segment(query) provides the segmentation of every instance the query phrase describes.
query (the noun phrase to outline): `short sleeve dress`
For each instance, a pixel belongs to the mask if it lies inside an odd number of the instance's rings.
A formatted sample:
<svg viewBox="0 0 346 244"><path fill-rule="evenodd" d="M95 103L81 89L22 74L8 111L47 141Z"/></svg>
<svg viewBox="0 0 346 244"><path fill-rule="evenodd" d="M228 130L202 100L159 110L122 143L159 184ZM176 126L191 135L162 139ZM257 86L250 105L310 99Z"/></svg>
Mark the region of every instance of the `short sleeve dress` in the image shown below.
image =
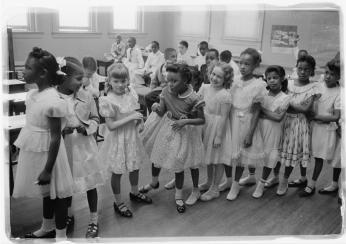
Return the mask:
<svg viewBox="0 0 346 244"><path fill-rule="evenodd" d="M231 129L229 117L228 115L224 130L222 134L221 146L217 148L213 148L213 142L219 128L219 124L222 117L221 114L221 106L224 104L228 104L230 107L232 100L231 95L226 89L216 90L212 88L210 84L202 84L198 94L205 103L204 112L206 121L203 127L203 133L202 133L205 152L204 163L208 165L209 164L223 164L230 165L231 161L232 151L230 150L231 144Z"/></svg>
<svg viewBox="0 0 346 244"><path fill-rule="evenodd" d="M74 130L73 133L65 135L64 139L66 147L67 154L71 168L73 177L75 184L75 193L83 193L105 183L107 176L103 163L97 158L98 148L93 134L88 135L84 135ZM67 119L66 127L76 128L82 125L82 123L76 114L75 110L79 102L73 95L68 95L60 94L65 99L67 106L66 121ZM90 113L90 111L85 111L85 113ZM84 106L85 109L89 107Z"/></svg>
<svg viewBox="0 0 346 244"><path fill-rule="evenodd" d="M100 161L105 163L110 172L117 174L121 174L140 169L142 163L149 163L149 159L147 155L141 139L139 135L138 129L135 121L132 121L107 133L106 134L105 139L99 150L98 157ZM114 121L122 119L135 112L136 109L139 109L138 97L134 89L130 87L126 93L120 96L110 91L107 96L100 97L99 104L99 109L100 115L106 118L113 119Z"/></svg>
<svg viewBox="0 0 346 244"><path fill-rule="evenodd" d="M236 77L230 90L232 97L231 122L231 129L232 141L230 150L232 151L232 161L235 166L246 165L254 165L264 156L257 153L262 150L261 149L262 142L259 137L253 137L252 147L248 148L244 148L244 140L250 128L251 123L251 119L253 115L252 106L255 99L259 99L267 94L266 88L267 84L261 79L253 78L247 81L242 81L240 76Z"/></svg>
<svg viewBox="0 0 346 244"><path fill-rule="evenodd" d="M315 121L311 121L312 137L312 147L312 156L316 158L320 158L326 160L330 160L333 158L336 146L337 135L336 134L337 125L336 122L324 123L319 123ZM325 85L325 81L318 84L318 89L320 90L321 96L315 103L314 106L315 113L319 115L331 115L334 110L341 110L340 95L340 90L339 86L331 88L329 88Z"/></svg>
<svg viewBox="0 0 346 244"><path fill-rule="evenodd" d="M61 138L59 149L54 166L52 171L50 184L41 186L35 184L39 175L45 167L47 161L50 143L51 139L49 125L49 118L61 118L62 122L62 129L64 126L66 111L66 102L61 97L55 88L48 88L40 92L37 89L29 90L26 100L26 122L25 126L21 131L14 145L20 149L13 193L13 197L50 197L51 199L60 198L65 198L73 195L74 191L74 184L65 148L63 139Z"/></svg>
<svg viewBox="0 0 346 244"><path fill-rule="evenodd" d="M271 168L275 167L276 163L280 161L280 145L282 136L283 120L279 122L264 118L260 118L257 125L254 133L254 137L261 137L262 141L263 141L261 154L263 154L263 159L262 164L267 167ZM264 108L272 112L277 113L281 113L286 111L289 105L290 96L280 91L276 96L270 96L268 91L266 96L264 96L261 105ZM258 161L259 164L262 161Z"/></svg>
<svg viewBox="0 0 346 244"><path fill-rule="evenodd" d="M286 166L295 167L299 163L301 163L303 167L307 167L308 163L310 162L311 150L311 129L310 124L306 117L304 113L291 113L287 112L283 125L283 132L281 146L281 163ZM290 96L290 104L295 104L300 105L305 103L312 96L320 93L317 87L319 83L311 82L304 86L297 86L294 84L294 80L288 80L288 93Z"/></svg>
<svg viewBox="0 0 346 244"><path fill-rule="evenodd" d="M161 99L163 99L167 111L158 123L160 125L155 129L144 129L148 131L154 131L155 136L150 141L153 145L148 148L144 142L151 161L156 167L165 168L174 172L180 172L188 168L194 168L199 166L202 164L204 157L204 148L201 135L201 126L187 125L177 132L172 129L172 125L175 121L186 118L191 118L195 106L202 101L190 85L189 90L190 91L185 97L177 97L172 94L168 86L162 90ZM154 126L154 122L146 125Z"/></svg>

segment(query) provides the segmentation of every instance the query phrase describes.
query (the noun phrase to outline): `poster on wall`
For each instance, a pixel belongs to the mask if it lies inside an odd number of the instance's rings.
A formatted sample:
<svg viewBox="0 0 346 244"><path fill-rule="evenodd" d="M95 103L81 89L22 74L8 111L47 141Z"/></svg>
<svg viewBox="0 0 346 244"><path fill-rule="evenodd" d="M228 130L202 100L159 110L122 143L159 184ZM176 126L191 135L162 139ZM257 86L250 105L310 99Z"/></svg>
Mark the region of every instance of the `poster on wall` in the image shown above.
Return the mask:
<svg viewBox="0 0 346 244"><path fill-rule="evenodd" d="M277 53L288 54L293 53L295 48L297 45L297 41L299 37L299 36L297 32L297 26L291 25L273 25L272 27L271 40L271 48L273 53Z"/></svg>

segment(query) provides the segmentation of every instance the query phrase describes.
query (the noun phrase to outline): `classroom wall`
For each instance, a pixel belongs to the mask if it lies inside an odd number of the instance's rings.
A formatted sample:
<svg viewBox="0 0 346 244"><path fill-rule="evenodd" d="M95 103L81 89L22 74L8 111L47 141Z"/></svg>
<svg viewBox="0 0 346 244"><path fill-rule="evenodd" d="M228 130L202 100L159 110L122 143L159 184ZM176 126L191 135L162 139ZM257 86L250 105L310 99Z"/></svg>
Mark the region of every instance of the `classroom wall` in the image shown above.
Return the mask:
<svg viewBox="0 0 346 244"><path fill-rule="evenodd" d="M294 10L264 10L262 36L260 41L250 41L226 39L223 37L224 25L224 11L220 10L216 10L211 13L210 20L210 33L206 36L197 36L181 35L179 28L179 12L171 13L166 21L172 23L167 25L172 27L172 39L168 44L176 47L179 41L183 39L189 42L190 54L195 55L197 50L197 46L200 41L205 40L209 42L211 47L214 47L221 51L226 49L231 50L234 56L239 56L242 50L248 47L255 48L262 51L262 64L266 65L273 64L278 64L287 67L291 67L295 65L295 59L293 52L286 54L282 54L273 52L270 45L272 25L297 25L298 34L300 35L299 48L308 50L316 59L319 66L323 66L327 61L334 57L340 46L339 22L340 16L338 11L330 11L312 10L308 11Z"/></svg>
<svg viewBox="0 0 346 244"><path fill-rule="evenodd" d="M178 42L183 39L189 42L189 54L196 55L197 47L198 43L203 40L208 41L211 47L214 47L221 51L227 49L231 50L234 56L239 56L242 50L248 47L252 47L263 51L262 60L264 65L273 64L278 64L288 67L292 67L295 63L295 59L292 53L287 54L273 53L270 44L272 25L297 25L299 35L301 39L298 47L309 50L316 57L318 65L324 65L326 61L335 56L335 54L339 49L340 38L339 35L339 21L340 17L337 11L326 11L316 10L312 11L290 10L275 10L265 9L264 13L262 35L259 41L249 41L229 39L223 37L225 12L220 6L216 7L212 7L212 11L208 19L208 24L206 27L206 34L198 36L188 35L182 35L180 29L180 7L174 6L144 6L143 27L144 33L132 34L123 34L123 38L132 35L137 38L137 43L141 46L145 46L149 44L151 40L156 40L160 42L162 51L168 47L172 47L177 48ZM109 25L111 22L110 14L107 7L100 7L98 10L98 34L94 35L67 36L63 36L52 34L52 12L42 9L39 12L37 19L39 33L31 35L19 34L14 36L14 55L16 61L23 62L33 46L39 46L48 50L58 56L64 56L71 55L80 58L87 55L93 56L96 58L102 58L103 54L109 51L115 35L109 33Z"/></svg>
<svg viewBox="0 0 346 244"><path fill-rule="evenodd" d="M52 22L53 16L52 10L44 9L39 9L37 17L37 25L39 33L29 34L14 34L14 54L16 62L22 62L26 60L27 55L35 45L48 50L57 56L74 56L78 58L88 55L98 58L103 57L104 53L109 52L112 44L117 33L110 33L111 15L107 7L100 7L98 10L98 27L97 34L64 35L52 34ZM162 35L164 27L163 22L164 14L160 12L154 7L144 7L143 26L143 33L133 34L121 34L126 42L126 37L131 36L136 37L138 45L144 47L149 44L151 40L158 40L161 44L166 37Z"/></svg>

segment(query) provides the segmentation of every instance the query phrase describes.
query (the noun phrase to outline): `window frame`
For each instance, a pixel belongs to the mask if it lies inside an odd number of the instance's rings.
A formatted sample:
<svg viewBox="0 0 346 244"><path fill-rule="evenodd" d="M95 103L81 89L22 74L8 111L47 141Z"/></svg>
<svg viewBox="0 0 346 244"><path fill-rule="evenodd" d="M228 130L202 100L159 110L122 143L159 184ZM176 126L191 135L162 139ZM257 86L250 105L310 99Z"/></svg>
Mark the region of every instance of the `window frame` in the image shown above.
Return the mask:
<svg viewBox="0 0 346 244"><path fill-rule="evenodd" d="M103 34L98 32L98 12L96 7L89 7L88 19L89 25L88 27L70 27L64 28L65 30L61 30L63 26L60 26L59 21L59 12L56 8L53 13L52 28L52 36L55 37L97 37ZM71 29L70 30L66 30L67 29Z"/></svg>
<svg viewBox="0 0 346 244"><path fill-rule="evenodd" d="M264 19L265 11L262 5L258 8L258 10L249 10L252 11L257 11L258 13L258 22L257 20L258 26L256 36L255 38L245 37L229 35L226 34L226 26L227 28L226 21L228 11L224 11L224 20L223 35L223 39L226 40L244 41L249 42L261 42L263 34L264 23Z"/></svg>
<svg viewBox="0 0 346 244"><path fill-rule="evenodd" d="M109 34L116 34L114 33L121 34L144 34L144 29L143 25L144 21L144 14L143 7L138 6L137 11L137 28L135 29L114 29L114 24L113 26L114 20L114 15L113 6L112 9L110 12L110 16L109 17L110 21Z"/></svg>
<svg viewBox="0 0 346 244"><path fill-rule="evenodd" d="M35 8L27 8L26 17L28 25L7 25L7 27L12 29L13 33L13 34L20 33L18 34L25 33L37 33L37 12Z"/></svg>

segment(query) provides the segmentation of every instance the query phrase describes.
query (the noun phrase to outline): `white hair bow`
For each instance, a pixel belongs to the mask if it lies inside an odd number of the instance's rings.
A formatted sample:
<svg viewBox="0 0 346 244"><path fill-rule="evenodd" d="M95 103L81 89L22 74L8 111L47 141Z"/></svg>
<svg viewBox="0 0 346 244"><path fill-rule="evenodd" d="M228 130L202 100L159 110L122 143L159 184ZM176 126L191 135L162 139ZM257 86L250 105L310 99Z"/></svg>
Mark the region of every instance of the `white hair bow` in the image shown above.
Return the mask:
<svg viewBox="0 0 346 244"><path fill-rule="evenodd" d="M61 69L62 67L66 66L66 59L65 61L64 57L57 57L56 60L59 66L59 70L55 72L59 75L64 75L65 77L66 73L62 72Z"/></svg>

